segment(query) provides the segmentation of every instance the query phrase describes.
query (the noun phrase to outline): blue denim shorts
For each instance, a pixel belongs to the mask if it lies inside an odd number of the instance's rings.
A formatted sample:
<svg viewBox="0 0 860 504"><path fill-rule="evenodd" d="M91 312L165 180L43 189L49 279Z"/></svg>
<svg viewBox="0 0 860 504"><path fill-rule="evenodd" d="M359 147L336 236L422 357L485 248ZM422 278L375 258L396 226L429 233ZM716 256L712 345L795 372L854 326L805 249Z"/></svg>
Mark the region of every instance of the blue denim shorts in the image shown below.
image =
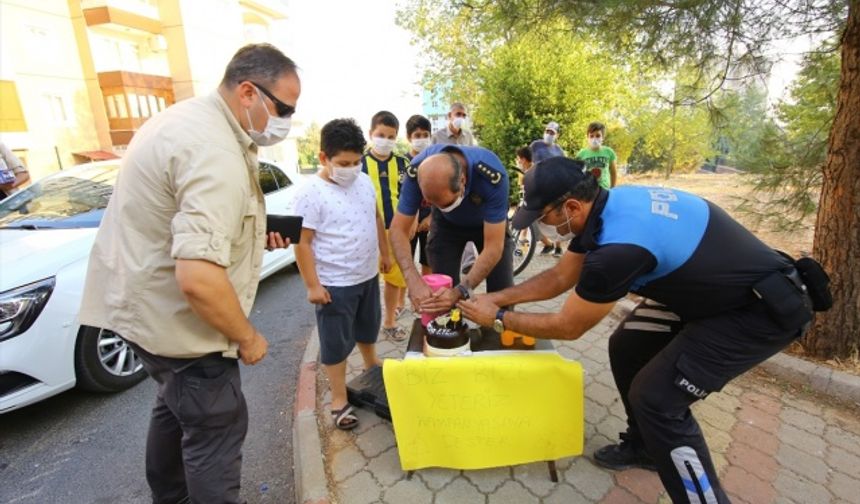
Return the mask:
<svg viewBox="0 0 860 504"><path fill-rule="evenodd" d="M316 306L316 316L320 345L320 357L323 365L333 365L345 361L355 346L356 342L371 344L377 341L381 323L380 289L378 275L369 280L356 285L341 287L325 286L332 298L329 304Z"/></svg>

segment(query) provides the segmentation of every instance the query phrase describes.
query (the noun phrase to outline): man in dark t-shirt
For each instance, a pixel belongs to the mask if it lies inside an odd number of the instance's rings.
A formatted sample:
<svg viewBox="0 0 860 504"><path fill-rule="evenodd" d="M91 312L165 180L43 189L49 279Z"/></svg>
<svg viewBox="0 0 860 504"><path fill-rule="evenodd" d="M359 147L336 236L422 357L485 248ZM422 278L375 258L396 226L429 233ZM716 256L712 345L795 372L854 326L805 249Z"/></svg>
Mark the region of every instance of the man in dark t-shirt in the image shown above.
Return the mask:
<svg viewBox="0 0 860 504"><path fill-rule="evenodd" d="M625 186L602 190L581 161L558 157L541 162L524 176L525 204L512 219L514 228L524 228L534 222L555 228L560 235L574 235L567 252L554 267L514 287L459 303L466 317L478 323L546 339L576 339L599 322L628 291L646 297L618 327L608 342L611 368L628 417L627 431L621 434L621 442L595 451L594 462L612 469L639 467L657 471L673 502L729 502L722 488L700 429L688 407L785 347L801 334L811 319L811 303L792 262L766 245L713 203L688 193L666 188ZM559 314L517 313L499 307L552 298L573 287Z"/></svg>

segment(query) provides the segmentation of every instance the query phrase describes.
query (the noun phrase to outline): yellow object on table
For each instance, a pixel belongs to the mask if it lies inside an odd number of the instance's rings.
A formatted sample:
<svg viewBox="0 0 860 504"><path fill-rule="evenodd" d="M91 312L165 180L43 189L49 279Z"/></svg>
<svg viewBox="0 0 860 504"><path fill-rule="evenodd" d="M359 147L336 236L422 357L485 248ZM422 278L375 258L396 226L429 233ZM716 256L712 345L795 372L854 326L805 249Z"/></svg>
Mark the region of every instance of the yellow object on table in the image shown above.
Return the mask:
<svg viewBox="0 0 860 504"><path fill-rule="evenodd" d="M583 374L581 365L550 352L499 352L449 358L418 358L384 361L383 373L402 469L413 470L428 467L442 467L458 469L476 469L552 460L582 454L584 439Z"/></svg>

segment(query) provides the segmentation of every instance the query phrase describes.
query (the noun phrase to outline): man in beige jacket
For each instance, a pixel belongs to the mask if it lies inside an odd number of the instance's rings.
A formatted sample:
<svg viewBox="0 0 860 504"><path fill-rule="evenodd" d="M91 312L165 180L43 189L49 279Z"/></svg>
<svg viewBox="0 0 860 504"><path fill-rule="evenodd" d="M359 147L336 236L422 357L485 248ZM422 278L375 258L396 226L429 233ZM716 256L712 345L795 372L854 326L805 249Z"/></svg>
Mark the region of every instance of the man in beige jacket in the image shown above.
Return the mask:
<svg viewBox="0 0 860 504"><path fill-rule="evenodd" d="M122 162L116 185L91 253L80 317L81 323L112 330L129 342L159 387L147 438L146 472L154 503L239 503L241 449L247 429L247 407L241 388L238 358L248 365L257 363L267 353L267 341L247 319L257 290L264 249L289 246L277 233L266 236L265 201L258 180L257 146L273 145L286 137L301 88L295 64L270 44L244 46L233 56L216 93L179 102L146 122L133 139Z"/></svg>

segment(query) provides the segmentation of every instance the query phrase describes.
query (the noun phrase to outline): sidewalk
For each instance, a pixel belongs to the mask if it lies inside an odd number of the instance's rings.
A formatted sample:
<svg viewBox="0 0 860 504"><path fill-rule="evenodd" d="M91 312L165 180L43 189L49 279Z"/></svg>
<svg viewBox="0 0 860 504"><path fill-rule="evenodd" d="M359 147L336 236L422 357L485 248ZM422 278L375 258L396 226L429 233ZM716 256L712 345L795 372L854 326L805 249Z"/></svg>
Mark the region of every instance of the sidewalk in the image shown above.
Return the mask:
<svg viewBox="0 0 860 504"><path fill-rule="evenodd" d="M323 371L308 361L302 374L316 373L316 406L309 397L297 400L297 419L305 414L305 425L310 425L311 408L315 409L320 444L314 445L313 432L296 430L297 469L296 479L304 502L352 504L386 503L395 504L451 503L456 504L487 503L512 504L539 503L669 503L656 473L636 469L620 472L607 471L592 464L590 454L603 445L617 441L617 434L625 429L624 412L608 365L607 339L623 316L633 307L633 301L623 300L605 320L577 341L554 343L561 356L581 362L585 370L585 448L582 456L559 460L559 483L549 481L545 463L473 471L422 469L408 481L400 466L391 424L364 410L357 409L361 425L350 433L333 428L329 413L329 397ZM860 503L860 408L836 403L825 395L812 393L755 369L693 406L693 411L706 436L724 486L734 502L754 504L775 502L801 504ZM383 358L402 358L406 343L379 342L378 351ZM518 306L521 311L557 311L565 295L552 300ZM536 255L522 279L549 267L555 259ZM361 357L356 353L348 360L348 380L361 373ZM308 450L308 446L316 446L322 453L322 463ZM314 484L328 486L328 501L322 488L307 488Z"/></svg>

